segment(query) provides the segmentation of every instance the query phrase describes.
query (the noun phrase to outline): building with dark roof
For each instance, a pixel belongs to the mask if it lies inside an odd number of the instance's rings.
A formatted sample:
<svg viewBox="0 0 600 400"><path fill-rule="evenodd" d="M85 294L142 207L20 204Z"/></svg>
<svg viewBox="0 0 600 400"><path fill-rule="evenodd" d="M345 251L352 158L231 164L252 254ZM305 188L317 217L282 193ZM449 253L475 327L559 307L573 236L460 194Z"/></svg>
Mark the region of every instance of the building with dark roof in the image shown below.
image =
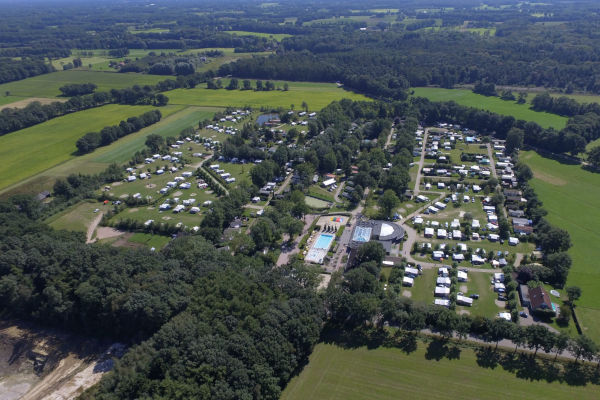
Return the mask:
<svg viewBox="0 0 600 400"><path fill-rule="evenodd" d="M382 244L387 254L389 254L391 250L392 244L400 242L404 236L405 233L403 228L393 222L376 220L368 220L364 221L358 221L353 229L350 241L348 245L350 249L355 249L359 247L363 244L370 241L377 241Z"/></svg>
<svg viewBox="0 0 600 400"><path fill-rule="evenodd" d="M541 285L540 287L529 289L530 307L531 311L533 312L537 310L553 310L552 303L548 294Z"/></svg>

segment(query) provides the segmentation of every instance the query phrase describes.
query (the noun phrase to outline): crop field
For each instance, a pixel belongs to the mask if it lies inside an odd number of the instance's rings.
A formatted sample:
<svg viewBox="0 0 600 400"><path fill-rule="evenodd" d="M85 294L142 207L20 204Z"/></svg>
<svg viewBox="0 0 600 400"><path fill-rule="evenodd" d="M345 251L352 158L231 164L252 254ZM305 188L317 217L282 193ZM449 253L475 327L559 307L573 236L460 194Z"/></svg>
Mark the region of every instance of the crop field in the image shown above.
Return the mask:
<svg viewBox="0 0 600 400"><path fill-rule="evenodd" d="M107 105L102 107L86 110L64 116L18 131L0 137L0 157L3 161L0 165L0 189L21 181L75 157L76 141L87 132L99 130L108 125L118 124L121 120L138 115L155 108L151 106L137 106ZM160 108L164 118L182 107L171 106ZM118 146L119 141L113 143Z"/></svg>
<svg viewBox="0 0 600 400"><path fill-rule="evenodd" d="M215 90L197 87L193 89L178 89L164 93L170 98L169 104L180 104L201 106L224 107L230 106L239 107L249 106L254 108L267 107L282 107L289 108L292 103L300 110L303 100L307 103L309 109L318 111L333 101L348 98L354 100L369 100L365 96L344 90L331 83L295 82L289 82L289 91L277 90L270 91L238 90L231 90L221 89ZM283 81L274 81L275 85L283 87ZM228 82L224 82L225 87Z"/></svg>
<svg viewBox="0 0 600 400"><path fill-rule="evenodd" d="M365 347L345 349L335 345L322 343L317 345L310 357L310 361L300 374L292 379L285 389L281 398L285 400L324 399L337 399L352 400L365 399L380 400L405 398L410 399L446 400L451 399L496 399L500 397L514 399L550 398L555 399L597 399L599 387L594 385L580 386L571 386L557 382L549 383L543 380L529 380L516 377L515 373L504 370L501 366L491 369L478 366L476 353L471 349L461 347L460 356L451 360L445 357L439 359L428 356L427 345L419 341L416 351L408 354L397 348L383 348L369 349Z"/></svg>
<svg viewBox="0 0 600 400"><path fill-rule="evenodd" d="M264 33L245 31L223 31L226 33L239 36L250 36L263 37L269 39L273 39L277 41L280 41L285 38L293 36L289 34L276 34Z"/></svg>
<svg viewBox="0 0 600 400"><path fill-rule="evenodd" d="M600 174L585 171L578 165L566 165L550 159L545 158L531 151L522 153L521 157L532 169L534 173L534 178L531 183L548 213L546 218L552 223L568 231L571 237L573 245L569 252L573 262L568 278L567 286L578 286L582 288L583 294L576 309L579 319L587 334L591 337L600 337L600 271L597 260L600 259L600 233L597 228L600 224L600 209L597 202L600 197Z"/></svg>
<svg viewBox="0 0 600 400"><path fill-rule="evenodd" d="M55 72L21 80L7 83L0 85L0 93L4 93L9 90L11 96L30 97L55 97L61 95L59 88L66 84L87 83L89 82L94 83L98 86L97 91L108 91L114 88L118 89L130 87L134 85L139 85L154 84L167 78L164 76L148 75L133 73L115 73L94 71L74 70L63 71Z"/></svg>
<svg viewBox="0 0 600 400"><path fill-rule="evenodd" d="M554 114L534 111L530 109L528 104L517 104L513 101L504 101L497 97L490 97L476 94L469 90L459 89L451 89L420 87L414 89L414 96L425 97L432 101L453 101L464 106L473 107L494 112L499 114L512 116L517 119L536 122L544 128L553 127L557 129L563 129L568 118Z"/></svg>

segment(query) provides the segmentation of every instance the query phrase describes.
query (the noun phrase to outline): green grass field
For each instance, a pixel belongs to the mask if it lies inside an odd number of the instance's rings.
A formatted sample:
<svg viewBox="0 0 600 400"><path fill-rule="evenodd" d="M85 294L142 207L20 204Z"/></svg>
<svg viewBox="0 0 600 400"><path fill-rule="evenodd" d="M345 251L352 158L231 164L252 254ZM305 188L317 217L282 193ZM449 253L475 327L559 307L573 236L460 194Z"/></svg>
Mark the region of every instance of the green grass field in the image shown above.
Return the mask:
<svg viewBox="0 0 600 400"><path fill-rule="evenodd" d="M0 137L0 159L4 162L0 163L0 188L4 188L48 169L75 157L74 153L77 149L75 145L76 141L87 132L99 130L108 125L117 124L126 118L139 115L155 108L151 106L135 106L107 105L102 107L86 110L64 116L15 132ZM172 106L167 106L160 109L164 118L182 107Z"/></svg>
<svg viewBox="0 0 600 400"><path fill-rule="evenodd" d="M129 242L142 244L150 248L153 247L159 250L166 246L166 245L170 240L170 238L165 236L155 235L143 233L134 233L128 240Z"/></svg>
<svg viewBox="0 0 600 400"><path fill-rule="evenodd" d="M0 93L4 94L8 90L12 96L31 97L55 97L61 94L59 88L66 84L86 83L90 82L94 83L98 86L97 91L108 91L114 88L118 89L130 87L134 85L156 84L157 82L167 79L163 76L149 75L130 73L119 73L76 70L69 70L50 73L18 81L11 82L0 85Z"/></svg>
<svg viewBox="0 0 600 400"><path fill-rule="evenodd" d="M282 394L281 400L330 399L348 400L425 399L431 400L466 399L496 399L500 398L515 399L549 398L554 399L597 399L600 388L594 385L580 386L570 386L562 383L521 379L499 366L493 369L478 367L475 351L465 348L461 349L459 358L450 360L446 358L439 360L426 358L427 345L418 341L418 349L408 355L398 348L378 348L371 350L364 347L352 349L344 349L335 345L321 343L316 346L307 365L300 374L291 380Z"/></svg>
<svg viewBox="0 0 600 400"><path fill-rule="evenodd" d="M224 107L230 106L239 107L249 106L254 108L267 107L280 107L289 108L292 103L300 110L303 100L307 103L310 110L320 110L331 102L345 98L356 100L369 100L365 96L344 90L331 83L295 82L288 82L290 90L259 91L249 90L245 91L239 90L228 90L224 89L214 90L199 87L192 89L178 89L164 93L170 98L169 104L180 104L201 106ZM283 87L283 81L273 81L277 85ZM225 87L228 82L224 82Z"/></svg>
<svg viewBox="0 0 600 400"><path fill-rule="evenodd" d="M274 34L264 33L245 31L223 31L226 33L239 36L250 36L263 37L269 39L269 38L273 39L277 41L280 41L285 38L293 36L289 34Z"/></svg>
<svg viewBox="0 0 600 400"><path fill-rule="evenodd" d="M19 101L24 99L22 97L12 96L13 95L9 96L2 95L0 98L0 106L1 106Z"/></svg>
<svg viewBox="0 0 600 400"><path fill-rule="evenodd" d="M85 201L72 206L61 212L52 216L48 219L45 222L55 229L62 230L66 230L82 232L86 233L89 225L99 215L93 212L96 208L103 208L102 204L96 201Z"/></svg>
<svg viewBox="0 0 600 400"><path fill-rule="evenodd" d="M571 237L573 245L569 252L573 260L573 264L569 273L567 286L575 285L581 287L583 292L582 298L578 301L577 313L586 333L591 337L600 337L600 270L597 265L597 261L600 257L600 233L598 229L600 225L600 209L597 202L600 197L600 175L586 171L577 165L566 165L543 157L533 152L523 152L520 158L532 168L534 174L534 178L531 183L548 213L547 219L552 223L568 231Z"/></svg>
<svg viewBox="0 0 600 400"><path fill-rule="evenodd" d="M411 89L414 90L414 96L425 97L433 101L453 101L462 105L491 111L499 114L512 116L518 119L535 122L544 128L551 127L558 129L564 128L567 118L553 114L542 112L537 112L529 109L529 105L525 104L520 105L513 101L504 101L497 97L489 97L476 94L469 90L459 89L451 89L420 87Z"/></svg>

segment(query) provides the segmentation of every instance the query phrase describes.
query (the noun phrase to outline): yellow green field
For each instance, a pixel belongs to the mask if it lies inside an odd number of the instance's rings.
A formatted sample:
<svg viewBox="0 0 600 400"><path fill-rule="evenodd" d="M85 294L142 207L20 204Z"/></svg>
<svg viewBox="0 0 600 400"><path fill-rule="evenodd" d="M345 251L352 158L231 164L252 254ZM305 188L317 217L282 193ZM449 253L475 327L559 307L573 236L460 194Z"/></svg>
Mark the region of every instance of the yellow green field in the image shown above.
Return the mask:
<svg viewBox="0 0 600 400"><path fill-rule="evenodd" d="M568 276L567 287L572 285L581 287L583 292L582 298L578 301L577 314L586 334L596 338L600 337L600 272L597 261L600 257L600 232L598 228L600 224L600 209L597 202L600 197L600 174L585 171L581 166L562 164L557 161L543 157L534 152L522 152L521 158L533 169L534 177L531 183L548 213L546 218L552 223L568 231L572 240L573 246L569 251L573 264Z"/></svg>
<svg viewBox="0 0 600 400"><path fill-rule="evenodd" d="M530 109L528 104L518 104L513 101L504 101L497 97L490 97L476 94L469 90L461 89L449 89L426 87L418 87L410 89L414 91L414 96L427 98L432 101L453 101L464 106L473 107L494 112L499 114L512 116L516 119L535 122L544 128L553 127L557 129L563 129L567 121L567 118L554 114L543 112L538 112Z"/></svg>
<svg viewBox="0 0 600 400"><path fill-rule="evenodd" d="M307 103L309 109L318 111L333 101L348 98L354 100L369 100L365 96L347 91L332 83L288 82L290 90L259 91L249 90L245 91L220 89L214 90L199 87L192 89L178 89L164 93L169 97L169 104L180 104L202 106L225 107L229 106L240 107L249 106L254 108L267 107L280 107L289 108L292 103L299 110L303 101ZM275 84L283 88L284 81L274 81ZM251 82L255 87L255 79ZM224 86L228 85L225 80Z"/></svg>
<svg viewBox="0 0 600 400"><path fill-rule="evenodd" d="M282 400L328 399L345 400L377 400L418 399L437 400L462 399L495 400L499 398L514 399L532 399L536 398L563 399L597 399L600 387L592 384L585 386L572 386L557 381L549 382L543 379L538 380L518 378L516 372L509 372L499 365L492 369L478 366L476 353L471 349L461 348L458 358L450 359L446 357L436 358L434 354L428 353L426 344L419 341L416 351L408 354L399 349L379 347L374 349L364 347L345 349L332 344L318 344L310 357L310 361L299 374L290 381L281 396Z"/></svg>
<svg viewBox="0 0 600 400"><path fill-rule="evenodd" d="M76 141L87 132L99 130L106 126L116 124L129 117L140 115L155 108L151 106L137 106L107 105L102 107L86 110L64 116L15 132L0 137L0 189L5 188L75 157ZM182 109L182 106L167 106L160 109L164 117Z"/></svg>
<svg viewBox="0 0 600 400"><path fill-rule="evenodd" d="M250 36L263 37L269 39L273 39L279 41L280 41L285 38L293 36L289 34L278 34L262 33L258 32L242 31L223 31L226 33L239 36Z"/></svg>
<svg viewBox="0 0 600 400"><path fill-rule="evenodd" d="M113 88L118 89L130 87L134 85L152 85L167 78L163 76L149 75L130 73L122 73L76 70L68 70L55 72L21 80L7 83L0 85L0 93L10 92L10 95L22 97L55 97L61 95L59 88L65 84L86 83L90 82L94 83L98 86L97 91L108 91Z"/></svg>

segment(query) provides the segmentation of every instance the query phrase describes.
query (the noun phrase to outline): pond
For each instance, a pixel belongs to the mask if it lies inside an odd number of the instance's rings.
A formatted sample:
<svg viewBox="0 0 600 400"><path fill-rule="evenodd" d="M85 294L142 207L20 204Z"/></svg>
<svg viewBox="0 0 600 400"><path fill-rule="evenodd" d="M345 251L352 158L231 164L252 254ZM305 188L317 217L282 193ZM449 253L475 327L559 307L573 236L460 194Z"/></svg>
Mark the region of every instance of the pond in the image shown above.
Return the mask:
<svg viewBox="0 0 600 400"><path fill-rule="evenodd" d="M272 113L270 114L263 114L257 117L257 123L260 127L261 126L268 122L269 120L274 119L279 119L279 115L277 114Z"/></svg>

